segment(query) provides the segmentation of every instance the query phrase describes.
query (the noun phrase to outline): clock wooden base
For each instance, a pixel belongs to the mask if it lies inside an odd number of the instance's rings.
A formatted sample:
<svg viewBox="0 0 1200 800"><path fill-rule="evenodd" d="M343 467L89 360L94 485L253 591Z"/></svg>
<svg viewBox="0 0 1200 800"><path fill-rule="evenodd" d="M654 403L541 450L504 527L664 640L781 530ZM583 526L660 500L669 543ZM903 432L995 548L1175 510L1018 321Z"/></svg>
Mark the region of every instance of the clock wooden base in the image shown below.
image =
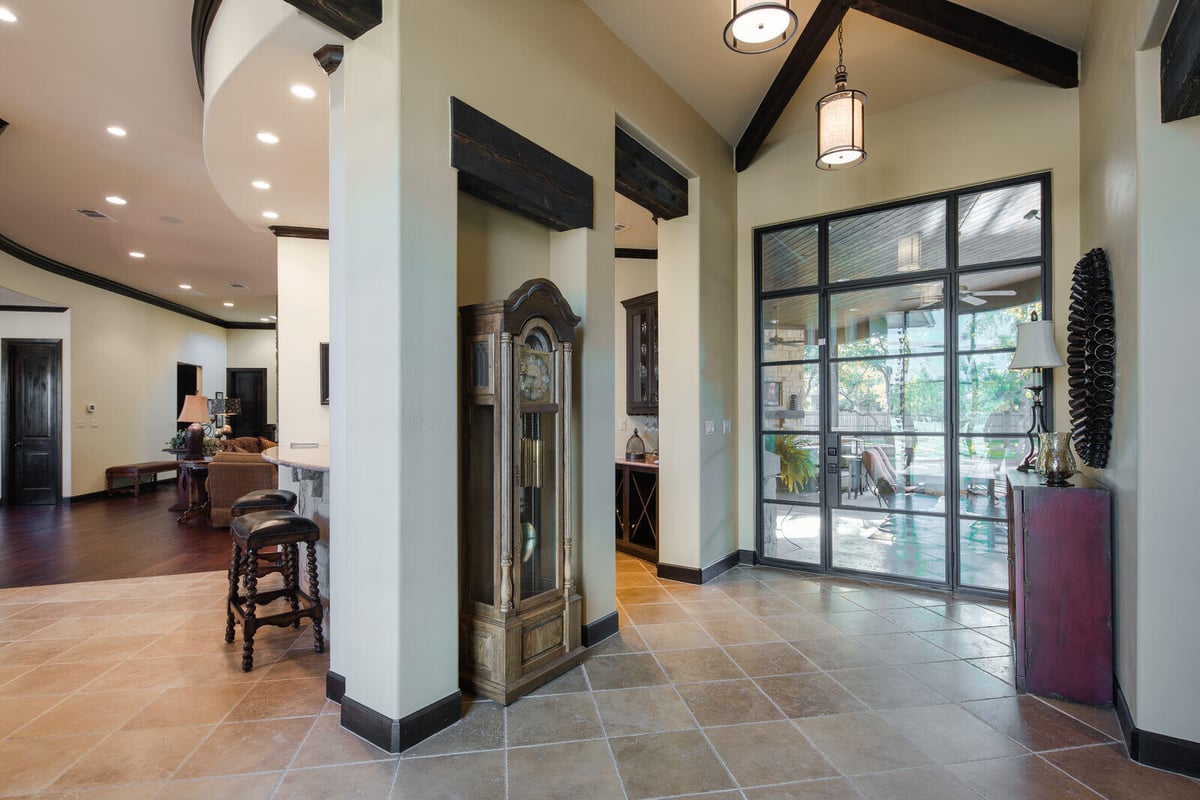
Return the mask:
<svg viewBox="0 0 1200 800"><path fill-rule="evenodd" d="M498 619L487 613L465 614L461 620L462 685L476 694L506 705L574 667L580 662L586 649L581 645L580 596L574 594L569 601L559 600Z"/></svg>

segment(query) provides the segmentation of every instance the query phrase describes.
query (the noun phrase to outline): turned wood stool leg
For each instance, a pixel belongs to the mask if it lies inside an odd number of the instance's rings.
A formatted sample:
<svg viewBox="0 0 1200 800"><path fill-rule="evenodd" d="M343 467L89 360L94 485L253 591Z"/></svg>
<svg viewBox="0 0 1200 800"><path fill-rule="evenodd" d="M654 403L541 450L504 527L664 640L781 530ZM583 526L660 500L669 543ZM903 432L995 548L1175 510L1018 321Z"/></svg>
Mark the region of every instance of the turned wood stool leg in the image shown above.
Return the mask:
<svg viewBox="0 0 1200 800"><path fill-rule="evenodd" d="M227 601L227 620L225 638L226 643L232 643L234 639L235 622L233 609L238 600L238 595L241 572L241 554L239 545L235 541L232 545L232 552L228 578L229 587Z"/></svg>
<svg viewBox="0 0 1200 800"><path fill-rule="evenodd" d="M308 576L310 584L311 595L314 606L313 612L314 648L315 652L324 653L324 640L322 626L323 610L318 579L316 553L316 545L315 541L308 541L306 545Z"/></svg>
<svg viewBox="0 0 1200 800"><path fill-rule="evenodd" d="M280 547L281 552L286 560L286 579L289 592L290 605L293 611L298 611L300 607L299 595L300 587L300 573L298 549L298 544L292 543ZM298 618L291 623L293 628L300 628L300 621Z"/></svg>
<svg viewBox="0 0 1200 800"><path fill-rule="evenodd" d="M247 591L243 624L243 631L244 645L242 663L242 671L247 672L251 671L253 664L253 641L256 630L257 579L258 559L257 549L247 548L246 555L245 582Z"/></svg>

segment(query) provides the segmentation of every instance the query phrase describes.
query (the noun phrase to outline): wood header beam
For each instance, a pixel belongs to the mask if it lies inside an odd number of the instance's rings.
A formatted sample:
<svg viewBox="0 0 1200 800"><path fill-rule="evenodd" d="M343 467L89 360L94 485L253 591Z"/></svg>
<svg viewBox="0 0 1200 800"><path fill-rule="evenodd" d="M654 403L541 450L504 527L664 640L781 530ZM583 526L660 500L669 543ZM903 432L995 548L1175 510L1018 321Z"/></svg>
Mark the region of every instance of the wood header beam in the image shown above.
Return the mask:
<svg viewBox="0 0 1200 800"><path fill-rule="evenodd" d="M854 9L1016 70L1061 88L1074 88L1078 86L1078 55L1075 51L976 11L946 0L852 0Z"/></svg>
<svg viewBox="0 0 1200 800"><path fill-rule="evenodd" d="M615 188L617 192L646 209L657 219L669 219L688 215L688 181L685 177L629 134L618 127L615 132Z"/></svg>
<svg viewBox="0 0 1200 800"><path fill-rule="evenodd" d="M451 97L450 165L458 170L458 188L483 200L514 212L556 231L564 231L593 225L594 215L593 178L588 174L455 97Z"/></svg>
<svg viewBox="0 0 1200 800"><path fill-rule="evenodd" d="M290 5L352 40L378 25L382 22L382 0L284 0Z"/></svg>
<svg viewBox="0 0 1200 800"><path fill-rule="evenodd" d="M325 228L320 228L278 225L272 225L267 227L276 237L285 238L298 238L320 240L329 240L329 231Z"/></svg>
<svg viewBox="0 0 1200 800"><path fill-rule="evenodd" d="M735 168L740 172L748 168L771 130L778 120L812 67L820 53L841 22L851 0L821 0L792 48L737 145L735 152Z"/></svg>
<svg viewBox="0 0 1200 800"><path fill-rule="evenodd" d="M655 260L658 258L658 250L647 248L629 248L615 247L615 258Z"/></svg>
<svg viewBox="0 0 1200 800"><path fill-rule="evenodd" d="M1200 115L1200 0L1180 0L1164 37L1160 53L1161 121L1165 123Z"/></svg>

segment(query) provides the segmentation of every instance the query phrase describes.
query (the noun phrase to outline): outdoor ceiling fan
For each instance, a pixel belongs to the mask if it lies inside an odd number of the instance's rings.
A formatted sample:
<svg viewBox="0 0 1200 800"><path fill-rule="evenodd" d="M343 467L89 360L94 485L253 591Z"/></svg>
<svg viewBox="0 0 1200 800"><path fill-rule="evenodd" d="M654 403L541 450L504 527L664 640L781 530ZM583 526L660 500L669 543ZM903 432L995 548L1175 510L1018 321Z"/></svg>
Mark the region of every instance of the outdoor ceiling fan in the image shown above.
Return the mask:
<svg viewBox="0 0 1200 800"><path fill-rule="evenodd" d="M784 339L779 333L778 305L772 306L772 319L768 320L773 329L770 337L766 340L770 345L775 347L782 346L803 345L807 345L805 330L798 331L799 339Z"/></svg>
<svg viewBox="0 0 1200 800"><path fill-rule="evenodd" d="M1017 296L1017 291L1010 289L988 290L971 290L962 286L959 290L959 301L972 306L981 306L987 303L986 297L1006 297ZM925 300L918 308L927 308L941 304L943 300L940 290L931 298L910 298Z"/></svg>

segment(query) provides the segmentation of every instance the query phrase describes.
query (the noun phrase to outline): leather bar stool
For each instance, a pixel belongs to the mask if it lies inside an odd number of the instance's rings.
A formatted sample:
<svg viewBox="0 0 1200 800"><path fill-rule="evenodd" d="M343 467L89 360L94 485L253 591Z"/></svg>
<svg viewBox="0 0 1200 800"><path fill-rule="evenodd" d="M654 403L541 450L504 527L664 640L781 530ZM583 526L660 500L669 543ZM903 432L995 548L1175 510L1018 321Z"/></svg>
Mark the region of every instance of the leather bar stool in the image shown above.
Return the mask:
<svg viewBox="0 0 1200 800"><path fill-rule="evenodd" d="M253 668L253 642L256 631L265 625L298 627L302 618L312 619L314 638L314 651L325 652L322 626L323 614L317 570L315 544L320 538L320 527L312 520L286 510L268 510L245 514L234 519L231 526L232 548L227 606L226 643L233 643L235 623L241 622L244 642L242 664L243 672ZM283 559L283 588L258 592L259 563L258 553L261 548L277 546L286 554ZM302 590L299 584L299 545L305 542L309 593ZM290 609L259 617L258 608L280 598L289 600ZM245 584L245 595L239 591L242 576Z"/></svg>
<svg viewBox="0 0 1200 800"><path fill-rule="evenodd" d="M241 496L231 505L230 512L234 519L248 513L267 510L278 510L295 511L298 497L292 490L276 489L256 489ZM273 573L283 573L285 568L284 561L288 553L281 548L278 552L259 553L259 577Z"/></svg>

